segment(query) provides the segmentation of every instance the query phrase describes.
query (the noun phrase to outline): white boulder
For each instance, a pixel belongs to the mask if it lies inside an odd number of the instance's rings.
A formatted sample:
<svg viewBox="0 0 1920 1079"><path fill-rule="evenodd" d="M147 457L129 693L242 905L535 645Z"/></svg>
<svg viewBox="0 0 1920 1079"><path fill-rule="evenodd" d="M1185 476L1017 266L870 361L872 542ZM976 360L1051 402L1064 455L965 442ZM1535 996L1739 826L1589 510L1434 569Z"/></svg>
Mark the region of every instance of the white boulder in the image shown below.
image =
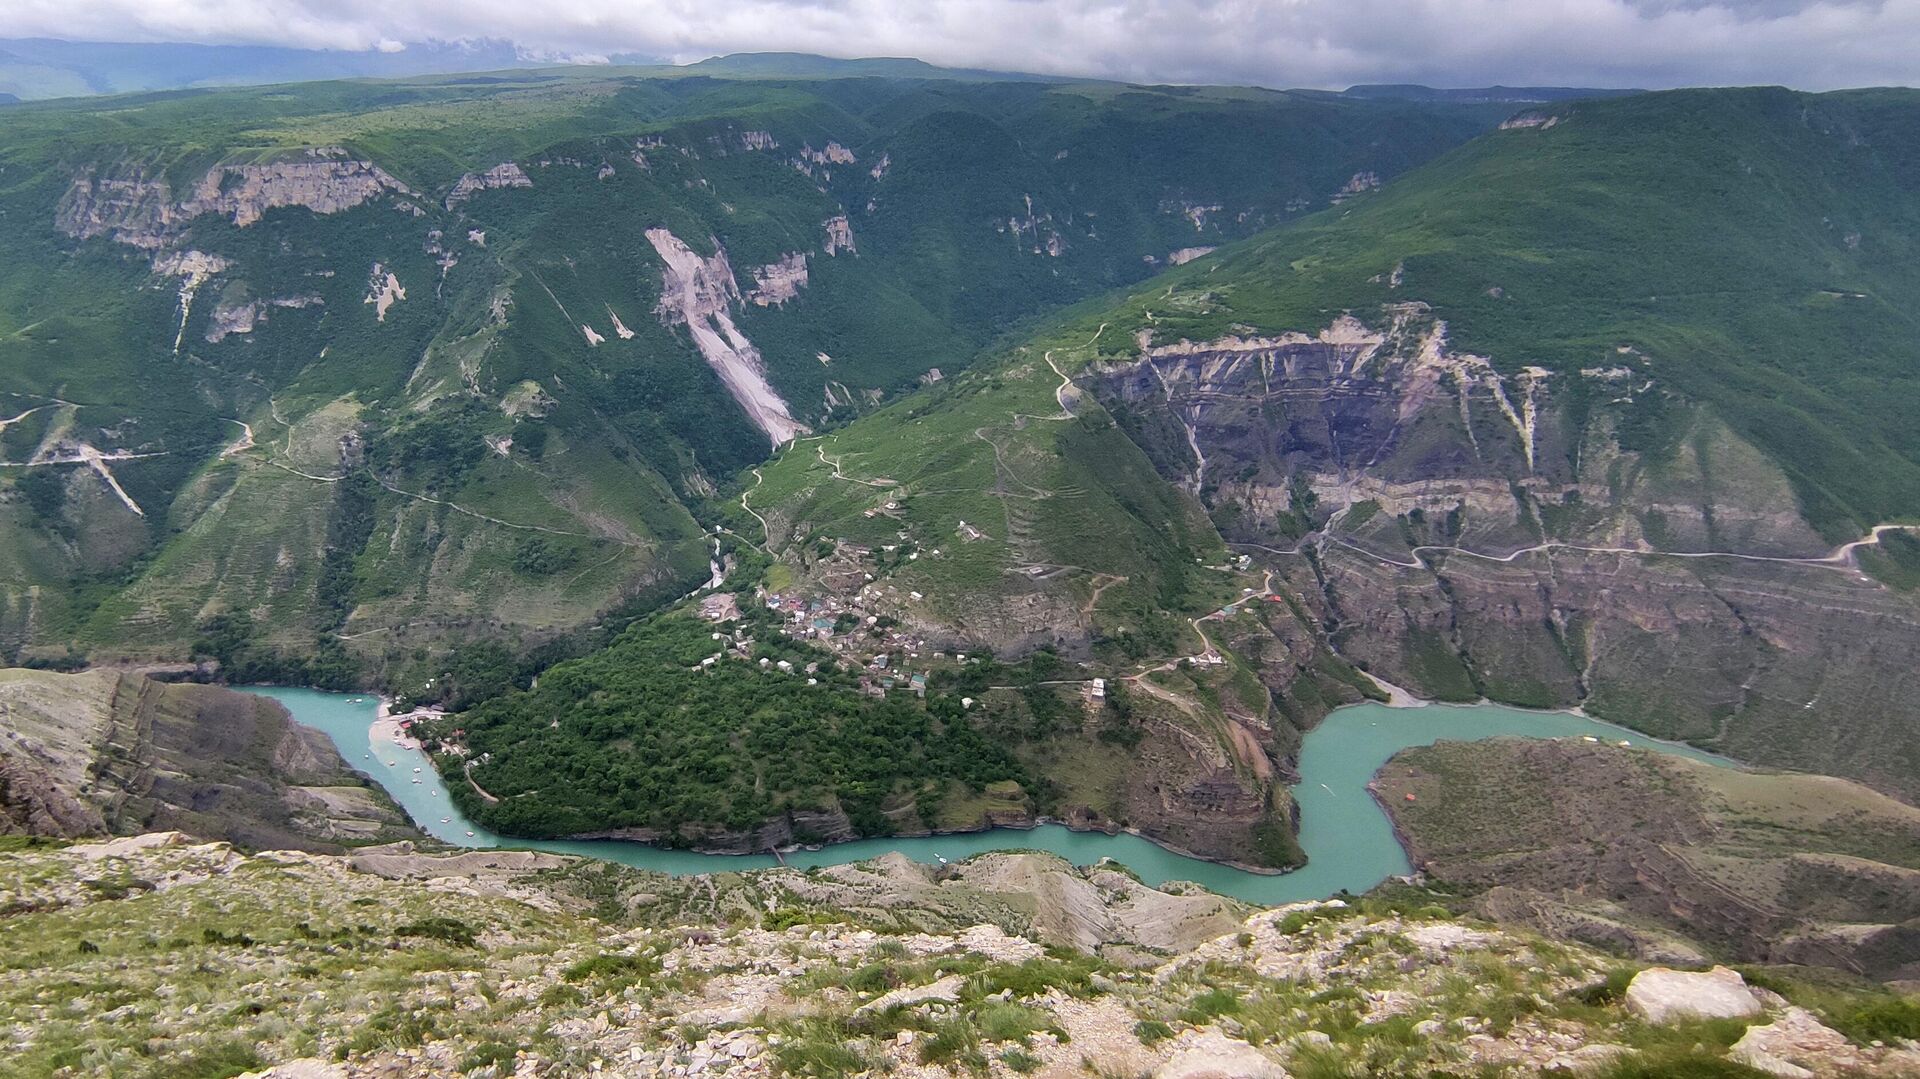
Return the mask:
<svg viewBox="0 0 1920 1079"><path fill-rule="evenodd" d="M1704 973L1678 971L1662 967L1649 968L1636 975L1627 989L1624 1003L1629 1010L1654 1023L1665 1023L1688 1019L1735 1018L1759 1014L1763 1009L1762 1003L1737 972L1725 967L1717 966Z"/></svg>

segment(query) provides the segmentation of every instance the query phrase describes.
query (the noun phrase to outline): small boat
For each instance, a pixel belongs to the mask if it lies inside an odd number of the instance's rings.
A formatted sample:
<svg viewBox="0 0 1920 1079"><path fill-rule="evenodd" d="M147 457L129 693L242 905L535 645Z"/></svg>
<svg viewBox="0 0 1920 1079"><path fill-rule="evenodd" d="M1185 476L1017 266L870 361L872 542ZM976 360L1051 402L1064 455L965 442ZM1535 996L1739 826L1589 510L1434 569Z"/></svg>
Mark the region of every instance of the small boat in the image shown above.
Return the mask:
<svg viewBox="0 0 1920 1079"><path fill-rule="evenodd" d="M470 830L465 832L466 837L473 837L474 833Z"/></svg>
<svg viewBox="0 0 1920 1079"><path fill-rule="evenodd" d="M949 864L948 859L938 854L935 854L935 858L939 864L944 865Z"/></svg>
<svg viewBox="0 0 1920 1079"><path fill-rule="evenodd" d="M450 817L444 817L440 819L440 823L450 823L451 819Z"/></svg>
<svg viewBox="0 0 1920 1079"><path fill-rule="evenodd" d="M411 781L415 784L418 784L422 781L416 777Z"/></svg>
<svg viewBox="0 0 1920 1079"><path fill-rule="evenodd" d="M412 772L418 773L422 771L422 767L414 767Z"/></svg>

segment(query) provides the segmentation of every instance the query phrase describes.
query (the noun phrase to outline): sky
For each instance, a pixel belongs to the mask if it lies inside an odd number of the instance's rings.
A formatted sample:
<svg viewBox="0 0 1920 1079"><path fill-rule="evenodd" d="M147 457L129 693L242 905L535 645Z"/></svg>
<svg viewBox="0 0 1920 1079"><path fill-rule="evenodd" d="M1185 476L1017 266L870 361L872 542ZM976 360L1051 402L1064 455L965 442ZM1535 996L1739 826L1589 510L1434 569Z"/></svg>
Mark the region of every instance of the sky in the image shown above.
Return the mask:
<svg viewBox="0 0 1920 1079"><path fill-rule="evenodd" d="M1148 82L1225 83L1336 89L1358 83L1415 82L1438 86L1541 85L1644 87L1778 83L1805 89L1920 83L1920 0L0 0L0 37L48 37L95 41L159 41L398 51L412 43L507 39L529 56L587 62L624 52L684 63L728 52L797 51L836 56L914 56L937 64Z"/></svg>

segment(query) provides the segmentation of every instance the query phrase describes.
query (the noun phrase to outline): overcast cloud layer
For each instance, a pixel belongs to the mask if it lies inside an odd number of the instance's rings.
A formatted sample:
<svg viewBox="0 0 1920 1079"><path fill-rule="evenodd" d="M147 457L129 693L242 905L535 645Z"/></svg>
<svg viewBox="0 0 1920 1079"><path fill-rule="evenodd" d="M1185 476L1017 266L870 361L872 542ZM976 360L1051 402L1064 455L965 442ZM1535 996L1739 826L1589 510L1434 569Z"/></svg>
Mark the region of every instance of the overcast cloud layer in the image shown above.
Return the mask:
<svg viewBox="0 0 1920 1079"><path fill-rule="evenodd" d="M1443 86L1537 84L1658 87L1685 85L1781 83L1807 89L1920 83L1920 0L1080 0L0 0L0 36L395 50L407 42L507 39L531 54L579 60L628 51L685 62L732 51L803 51L835 56L914 56L939 64L1154 82L1193 82L1336 88L1366 82L1417 82Z"/></svg>

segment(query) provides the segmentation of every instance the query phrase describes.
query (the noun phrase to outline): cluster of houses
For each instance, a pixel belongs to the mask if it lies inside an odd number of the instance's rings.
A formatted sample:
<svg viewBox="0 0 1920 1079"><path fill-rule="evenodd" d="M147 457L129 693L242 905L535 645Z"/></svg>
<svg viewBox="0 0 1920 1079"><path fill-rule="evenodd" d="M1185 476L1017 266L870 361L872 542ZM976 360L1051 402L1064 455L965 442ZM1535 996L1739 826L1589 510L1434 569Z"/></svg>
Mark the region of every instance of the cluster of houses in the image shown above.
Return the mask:
<svg viewBox="0 0 1920 1079"><path fill-rule="evenodd" d="M968 663L967 655L929 649L925 640L853 601L835 597L805 598L796 595L763 592L757 597L768 609L781 615L781 634L836 653L860 668L859 687L871 696L884 697L889 691L902 690L925 696L931 667L916 671L907 669L924 656L932 663ZM740 618L739 602L733 594L715 593L702 598L698 607L703 618L717 624L732 622ZM725 642L720 652L702 661L701 667L710 667L730 653L743 658L751 658L753 640L743 629L730 633L715 633L715 640ZM783 673L794 673L794 664L784 660L771 663L763 658L759 665ZM819 664L810 662L799 673L812 676Z"/></svg>

